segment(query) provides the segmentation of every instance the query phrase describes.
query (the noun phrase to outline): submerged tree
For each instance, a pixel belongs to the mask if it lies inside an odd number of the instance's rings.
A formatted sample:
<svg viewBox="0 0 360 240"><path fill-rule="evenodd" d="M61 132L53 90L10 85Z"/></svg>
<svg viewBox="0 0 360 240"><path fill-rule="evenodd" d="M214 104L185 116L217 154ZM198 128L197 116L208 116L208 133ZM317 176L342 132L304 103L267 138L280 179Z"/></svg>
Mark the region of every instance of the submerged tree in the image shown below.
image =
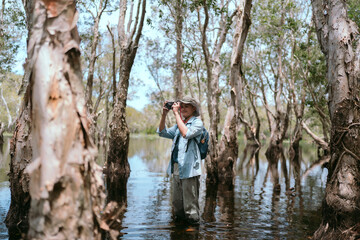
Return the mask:
<svg viewBox="0 0 360 240"><path fill-rule="evenodd" d="M209 131L210 145L211 146L209 155L206 161L207 177L207 182L212 183L218 181L218 165L217 163L218 151L217 147L218 143L218 134L219 136L218 126L220 119L219 103L220 93L219 82L220 74L223 68L220 58L221 56L223 46L226 40L227 34L229 30L232 19L237 12L236 10L230 17L227 13L229 10L229 2L225 3L221 0L220 8L223 10L220 15L219 29L217 30L216 39L215 41L209 41L207 36L208 32L208 27L210 18L209 13L209 8L208 3L204 0L204 13L205 17L203 26L200 26L202 39L201 43L206 67L207 79L207 100L210 123ZM198 13L199 22L200 24L200 13Z"/></svg>
<svg viewBox="0 0 360 240"><path fill-rule="evenodd" d="M218 166L218 176L219 180L222 184L226 183L233 184L235 170L235 166L238 156L238 144L237 140L238 128L240 119L241 107L242 90L244 82L243 80L242 63L244 46L248 33L251 22L250 16L252 5L252 0L243 0L238 7L236 17L236 27L233 38L233 49L231 57L230 74L231 98L230 106L228 109L224 125L224 133L219 144L219 152L217 160Z"/></svg>
<svg viewBox="0 0 360 240"><path fill-rule="evenodd" d="M146 6L146 0L140 0L137 5L136 10L134 15L134 1L129 2L125 0L126 1L120 1L120 12L118 26L118 31L120 55L120 59L119 82L116 94L112 120L110 127L109 150L107 160L107 181L108 199L123 201L126 194L126 184L130 173L130 169L128 161L129 135L130 134L126 120L126 111L130 74L139 45L139 41L141 36L144 23ZM126 24L126 17L129 15L130 19ZM128 8L130 5L130 12Z"/></svg>
<svg viewBox="0 0 360 240"><path fill-rule="evenodd" d="M358 26L347 16L347 10L346 1L342 0L314 0L312 3L313 11L313 15L321 48L326 57L327 65L327 75L329 87L329 110L331 122L331 147L330 152L331 158L328 167L328 174L325 197L322 208L323 218L321 225L314 235L314 239L355 239L359 237L360 207L360 170L359 166L360 156L360 107L359 95L360 67L360 50L359 31Z"/></svg>
<svg viewBox="0 0 360 240"><path fill-rule="evenodd" d="M101 177L101 168L93 161L96 151L88 132L88 123L82 81L79 46L80 40L76 26L78 14L74 0L58 2L36 0L34 4L34 9L32 15L34 21L28 45L28 68L31 72L30 78L32 111L31 117L33 161L29 164L26 170L30 177L30 185L31 205L29 219L30 224L27 238L35 239L100 239L100 212L103 208L104 198L104 189Z"/></svg>

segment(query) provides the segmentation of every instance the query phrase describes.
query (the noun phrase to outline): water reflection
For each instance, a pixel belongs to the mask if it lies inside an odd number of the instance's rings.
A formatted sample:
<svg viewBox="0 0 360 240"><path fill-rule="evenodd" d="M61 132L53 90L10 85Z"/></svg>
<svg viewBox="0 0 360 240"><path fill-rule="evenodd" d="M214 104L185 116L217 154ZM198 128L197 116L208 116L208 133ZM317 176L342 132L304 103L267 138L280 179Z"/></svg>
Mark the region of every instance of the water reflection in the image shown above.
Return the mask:
<svg viewBox="0 0 360 240"><path fill-rule="evenodd" d="M274 190L275 183L271 180L270 165L265 156L264 151L265 147L260 151L255 148L240 149L243 154L238 158L237 173L234 186L224 185L206 185L205 176L201 177L200 200L201 214L203 221L199 228L190 228L186 226L177 226L172 223L171 214L171 185L165 173L170 153L171 141L164 139L157 139L147 140L143 138L132 138L130 142L129 160L131 168L131 172L128 185L127 211L124 216L121 232L123 234L122 239L226 239L245 238L262 239L287 238L296 239L311 236L321 222L321 215L319 211L324 192L326 174L320 167L316 169L306 178L301 180L301 175L316 157L316 149L309 151L312 146L306 146L307 151L298 165L290 163L286 157L288 153L284 151L272 171L277 172L279 188Z"/></svg>
<svg viewBox="0 0 360 240"><path fill-rule="evenodd" d="M323 198L327 172L322 170L319 166L314 168L306 177L302 177L317 157L316 148L310 145L304 145L300 160L291 162L287 159L288 153L283 151L283 156L274 167L278 175L279 190L274 192L274 183L271 179L270 166L264 154L266 147L259 150L240 144L240 155L237 164L235 182L234 186L224 185L206 185L205 176L201 176L200 199L200 206L202 222L198 228L181 225L176 225L172 222L171 205L171 187L170 180L165 174L170 154L171 141L159 138L148 139L144 138L130 138L129 161L131 169L130 177L127 184L127 205L119 231L122 235L120 239L236 239L240 238L251 239L303 239L311 236L321 222L320 206ZM0 238L6 237L7 231L1 220L6 214L10 201L10 193L7 182L8 160L5 161L0 171L0 219ZM5 155L2 159L8 159Z"/></svg>

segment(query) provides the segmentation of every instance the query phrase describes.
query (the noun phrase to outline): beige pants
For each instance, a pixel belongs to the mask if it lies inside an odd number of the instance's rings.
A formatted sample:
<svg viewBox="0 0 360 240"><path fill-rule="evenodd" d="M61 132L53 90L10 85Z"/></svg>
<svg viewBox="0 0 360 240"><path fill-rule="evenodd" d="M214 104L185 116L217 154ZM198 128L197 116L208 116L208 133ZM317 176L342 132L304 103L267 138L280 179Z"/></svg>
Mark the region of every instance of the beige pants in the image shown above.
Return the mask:
<svg viewBox="0 0 360 240"><path fill-rule="evenodd" d="M173 212L176 218L184 219L192 223L198 223L200 219L199 214L199 201L198 203L199 195L199 187L200 185L199 180L199 176L184 179L180 179L179 176L178 164L175 163L173 170L173 189L172 198Z"/></svg>

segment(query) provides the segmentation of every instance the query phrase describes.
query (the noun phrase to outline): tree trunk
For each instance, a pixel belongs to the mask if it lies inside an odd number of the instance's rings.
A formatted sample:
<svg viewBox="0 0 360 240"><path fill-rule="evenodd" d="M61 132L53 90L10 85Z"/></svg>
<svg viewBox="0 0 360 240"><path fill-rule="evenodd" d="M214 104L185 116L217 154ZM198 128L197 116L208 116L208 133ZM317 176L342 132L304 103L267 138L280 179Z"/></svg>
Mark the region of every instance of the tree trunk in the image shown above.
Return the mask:
<svg viewBox="0 0 360 240"><path fill-rule="evenodd" d="M331 147L330 152L331 158L328 167L328 175L325 196L322 207L323 211L323 219L319 228L314 235L314 239L357 239L360 235L360 169L359 165L360 157L360 115L359 102L360 50L359 33L358 28L355 23L350 20L347 15L347 6L345 1L341 0L313 0L312 5L314 19L321 48L327 59L327 74L329 89L329 108L331 123Z"/></svg>
<svg viewBox="0 0 360 240"><path fill-rule="evenodd" d="M80 38L78 34L76 25L78 14L73 0L58 2L36 0L33 14L34 24L28 46L28 58L31 64L32 102L32 137L33 161L27 166L26 170L30 178L31 207L29 217L30 226L27 238L32 239L100 239L100 213L103 208L104 190L100 168L94 161L96 151L88 132L88 123L83 90L79 46Z"/></svg>
<svg viewBox="0 0 360 240"><path fill-rule="evenodd" d="M30 76L31 72L28 67L26 67L22 85L19 92L21 92L26 89L21 108L20 114L17 120L14 133L10 145L10 167L9 178L11 194L11 204L5 220L5 223L8 229L10 239L11 238L19 238L20 236L24 237L29 228L29 211L31 198L29 192L29 176L24 171L26 167L30 162L32 158L31 133L31 109L32 107L30 97L32 90L32 86L28 82L27 76ZM26 23L28 31L28 37L27 41L29 41L30 30L32 29L33 21L32 15L34 7L34 1L27 0L23 2L26 14Z"/></svg>
<svg viewBox="0 0 360 240"><path fill-rule="evenodd" d="M141 1L143 2L139 2L135 19L135 23L132 30L128 28L129 33L125 33L125 18L127 7L127 1L120 1L120 13L118 29L119 35L120 60L119 83L114 105L112 121L110 125L109 151L107 161L107 178L108 200L113 200L123 202L126 197L126 184L130 173L130 169L128 161L128 157L129 137L130 133L126 121L126 106L128 91L131 68L132 68L136 54L145 18L146 0ZM140 5L142 5L141 12L141 17L140 14ZM139 17L140 17L139 27L138 25Z"/></svg>
<svg viewBox="0 0 360 240"><path fill-rule="evenodd" d="M29 226L29 222L28 215L30 206L29 183L29 176L24 171L26 167L30 162L32 158L31 135L31 122L30 118L31 106L31 102L29 98L31 93L31 86L28 84L28 89L24 96L22 109L20 115L17 120L13 137L10 143L10 156L11 156L9 177L11 194L11 204L5 220L5 223L8 229L10 239L11 238L17 238L21 235L27 233Z"/></svg>
<svg viewBox="0 0 360 240"><path fill-rule="evenodd" d="M182 98L183 96L182 71L183 73L183 45L182 41L183 21L184 21L183 16L183 1L181 0L176 0L175 5L175 10L176 14L175 19L175 24L176 46L176 59L175 80L175 99L178 100Z"/></svg>
<svg viewBox="0 0 360 240"><path fill-rule="evenodd" d="M244 4L239 4L237 11L237 18L236 27L233 39L233 49L231 58L230 73L231 97L231 104L228 109L224 126L224 133L219 144L219 153L216 161L218 164L218 179L221 184L233 184L235 172L235 166L238 155L238 142L237 138L238 130L238 124L240 120L241 105L241 94L243 82L243 74L241 69L242 65L242 59L244 46L251 23L250 16L252 4L252 0L244 0ZM240 8L244 6L243 10Z"/></svg>
<svg viewBox="0 0 360 240"><path fill-rule="evenodd" d="M279 190L280 186L278 180L277 165L278 161L281 156L283 149L282 143L285 137L288 128L289 122L289 116L291 108L291 102L290 104L291 95L291 91L289 94L286 110L284 111L281 97L282 97L284 89L283 63L282 62L283 54L284 36L280 32L278 38L277 56L278 66L277 73L275 77L274 97L275 107L275 114L267 114L273 116L273 121L269 120L272 126L270 127L271 131L270 142L265 154L268 161L269 161L271 173L272 173L274 182L274 190ZM284 1L282 0L281 3L281 14L279 26L281 27L284 25L285 17L285 10ZM282 32L282 29L278 30Z"/></svg>
<svg viewBox="0 0 360 240"><path fill-rule="evenodd" d="M112 42L112 51L113 49L112 56L112 95L113 99L112 106L114 107L116 96L116 61L116 48L114 35L112 32L112 31L108 24L107 27L107 28L110 34Z"/></svg>
<svg viewBox="0 0 360 240"><path fill-rule="evenodd" d="M218 189L218 185L217 183L213 184L214 183L207 182L206 185L206 191L205 200L204 211L202 217L206 222L212 222L216 221L215 215L216 203Z"/></svg>
<svg viewBox="0 0 360 240"><path fill-rule="evenodd" d="M206 33L209 20L208 3L204 2L204 8L205 16L204 25L202 29L202 47L204 55L206 65L208 94L207 99L209 116L210 120L209 134L210 140L210 151L209 155L206 160L207 178L207 182L214 182L218 181L218 165L217 163L218 151L217 147L218 143L218 124L220 120L219 103L220 90L219 87L219 80L220 74L222 67L220 60L220 56L222 47L226 39L227 34L229 29L227 26L228 22L227 21L228 16L226 16L224 12L222 12L220 24L220 28L217 36L218 42L212 47L214 48L212 57L210 54L209 46L208 46ZM228 7L228 5L225 5L222 1L222 8ZM231 20L234 13L230 18Z"/></svg>
<svg viewBox="0 0 360 240"><path fill-rule="evenodd" d="M5 127L3 123L1 121L0 124L0 154L3 154L4 138L3 134L5 131Z"/></svg>

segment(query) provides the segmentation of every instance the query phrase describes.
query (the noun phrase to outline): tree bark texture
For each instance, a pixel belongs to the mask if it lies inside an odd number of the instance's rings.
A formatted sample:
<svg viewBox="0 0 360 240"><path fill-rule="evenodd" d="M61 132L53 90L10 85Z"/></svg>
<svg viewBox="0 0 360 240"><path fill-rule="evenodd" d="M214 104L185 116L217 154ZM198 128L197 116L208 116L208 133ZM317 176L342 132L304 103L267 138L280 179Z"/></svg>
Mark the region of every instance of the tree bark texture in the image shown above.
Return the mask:
<svg viewBox="0 0 360 240"><path fill-rule="evenodd" d="M207 177L207 182L216 182L218 177L218 168L216 160L218 153L217 147L218 143L218 125L220 120L219 103L220 90L219 87L219 80L220 74L222 67L220 59L221 51L222 47L225 42L227 33L229 29L227 25L227 17L223 11L221 17L220 28L218 32L216 44L214 46L213 53L211 56L208 44L207 39L206 33L209 21L209 16L208 7L206 1L204 1L204 8L205 16L204 25L202 29L202 47L206 64L207 80L208 94L207 98L208 108L210 123L209 131L210 143L210 152L208 156L206 161ZM221 6L225 7L223 1ZM233 16L229 17L232 18Z"/></svg>
<svg viewBox="0 0 360 240"><path fill-rule="evenodd" d="M29 228L29 213L31 198L29 192L29 176L24 171L32 159L31 132L31 100L32 88L31 84L28 84L31 71L29 67L25 67L25 72L19 92L20 93L26 89L22 103L20 114L16 122L15 129L10 145L10 171L8 175L9 177L11 196L11 203L5 221L6 226L7 226L10 238L19 238L20 236L24 237ZM28 37L27 41L29 41L29 37L33 24L32 14L34 9L34 1L28 0L24 0L23 3L26 15L26 23L28 31ZM31 65L28 62L27 66Z"/></svg>
<svg viewBox="0 0 360 240"><path fill-rule="evenodd" d="M176 46L176 59L175 80L175 99L177 100L182 99L183 95L183 85L182 81L183 63L183 45L182 41L183 21L184 21L183 14L183 1L181 0L176 0L175 7L175 14L176 12L175 20L175 24Z"/></svg>
<svg viewBox="0 0 360 240"><path fill-rule="evenodd" d="M128 157L129 137L130 133L126 121L126 105L128 93L130 74L139 44L145 17L146 0L139 2L133 28L131 29L128 27L126 32L125 23L125 19L127 8L127 1L120 1L120 14L118 26L120 54L120 61L119 82L114 105L112 121L110 125L109 151L107 161L107 188L109 193L114 193L115 195L116 196L108 195L108 199L111 200L124 199L116 195L126 195L126 185L130 172L130 167L128 161ZM130 13L132 17L132 7Z"/></svg>
<svg viewBox="0 0 360 240"><path fill-rule="evenodd" d="M331 125L330 153L331 157L328 166L328 175L325 196L322 207L323 217L322 223L314 235L314 239L356 239L360 237L360 169L359 165L360 157L360 109L359 92L360 70L360 50L358 26L348 18L346 2L342 0L314 0L312 3L313 15L321 48L326 57L327 63L327 76L329 88L329 100L328 104L332 126Z"/></svg>
<svg viewBox="0 0 360 240"><path fill-rule="evenodd" d="M233 39L233 49L231 58L230 73L231 97L231 103L226 115L224 126L224 133L219 144L219 153L216 161L218 165L218 179L221 184L232 183L234 179L235 171L235 166L238 155L238 141L237 143L238 125L240 120L242 87L243 83L243 74L241 69L244 45L251 23L250 16L252 5L252 0L245 0L238 6L236 17L237 17L235 33Z"/></svg>
<svg viewBox="0 0 360 240"><path fill-rule="evenodd" d="M8 229L9 237L12 238L17 238L27 233L29 226L29 220L28 215L30 207L30 202L31 200L29 192L29 176L24 171L26 167L31 161L32 157L31 134L31 102L29 98L31 93L31 85L28 85L23 101L22 109L16 123L14 134L10 144L10 157L11 155L9 178L11 194L11 204L5 220L5 223Z"/></svg>
<svg viewBox="0 0 360 240"><path fill-rule="evenodd" d="M92 142L88 132L89 122L87 118L86 108L80 63L79 38L76 24L78 17L75 1L71 0L63 1L46 1L36 0L33 15L34 23L28 45L28 58L31 65L32 101L32 135L33 161L25 168L30 177L30 183L31 207L29 217L30 224L27 238L32 239L100 239L100 212L103 208L104 200L104 187L101 177L101 168L95 163L94 158L97 151Z"/></svg>

